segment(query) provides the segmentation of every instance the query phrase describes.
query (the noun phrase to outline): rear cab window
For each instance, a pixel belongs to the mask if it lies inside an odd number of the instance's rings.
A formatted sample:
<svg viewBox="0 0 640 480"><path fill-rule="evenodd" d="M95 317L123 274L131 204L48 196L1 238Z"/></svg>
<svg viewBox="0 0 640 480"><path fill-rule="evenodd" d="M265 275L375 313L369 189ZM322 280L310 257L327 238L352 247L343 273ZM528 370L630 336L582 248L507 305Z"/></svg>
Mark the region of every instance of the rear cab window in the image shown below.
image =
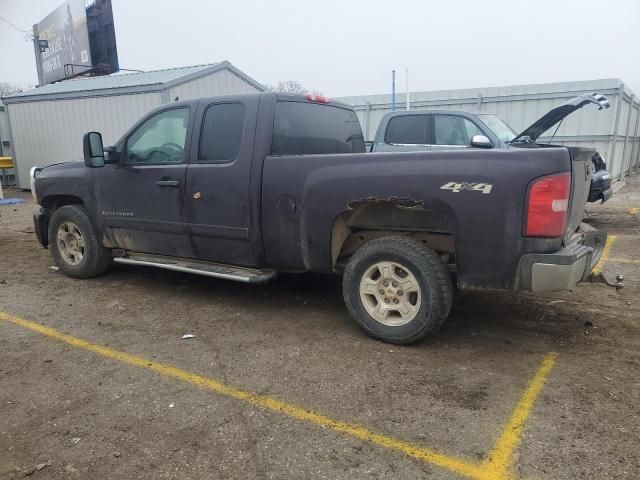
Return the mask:
<svg viewBox="0 0 640 480"><path fill-rule="evenodd" d="M276 105L271 154L276 155L332 154L343 153L365 153L364 137L357 116L353 110L332 105L290 101L278 101Z"/></svg>
<svg viewBox="0 0 640 480"><path fill-rule="evenodd" d="M425 145L429 143L428 129L429 119L429 115L404 115L391 118L387 125L384 140L386 144L409 145Z"/></svg>

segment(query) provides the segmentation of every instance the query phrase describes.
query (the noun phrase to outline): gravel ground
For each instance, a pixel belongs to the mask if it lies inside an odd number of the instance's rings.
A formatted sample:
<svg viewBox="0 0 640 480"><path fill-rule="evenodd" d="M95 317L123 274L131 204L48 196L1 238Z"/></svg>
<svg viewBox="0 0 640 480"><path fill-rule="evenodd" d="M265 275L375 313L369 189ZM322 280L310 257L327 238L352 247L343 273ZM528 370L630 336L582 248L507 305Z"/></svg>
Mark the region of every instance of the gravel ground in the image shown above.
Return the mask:
<svg viewBox="0 0 640 480"><path fill-rule="evenodd" d="M617 236L604 271L609 277L623 272L627 286L620 292L600 284L581 284L575 291L542 295L484 292L458 294L450 318L440 333L412 347L391 346L369 339L350 321L341 300L339 278L315 275L283 276L266 286L253 286L153 269L115 266L104 276L90 280L73 280L51 269L51 256L35 240L30 216L34 206L27 193L5 190L5 196L23 196L28 204L0 207L0 311L28 319L91 342L210 377L233 386L299 405L334 418L473 462L480 462L493 447L523 390L547 352L558 352L557 362L533 410L515 454L513 472L525 479L636 478L640 467L640 334L637 327L640 316L640 211L628 209L640 206L640 180L632 179L609 203L589 207L589 223ZM233 399L53 340L5 321L0 321L0 479L71 479L247 479L460 478L456 474L389 449ZM196 337L182 340L186 332Z"/></svg>

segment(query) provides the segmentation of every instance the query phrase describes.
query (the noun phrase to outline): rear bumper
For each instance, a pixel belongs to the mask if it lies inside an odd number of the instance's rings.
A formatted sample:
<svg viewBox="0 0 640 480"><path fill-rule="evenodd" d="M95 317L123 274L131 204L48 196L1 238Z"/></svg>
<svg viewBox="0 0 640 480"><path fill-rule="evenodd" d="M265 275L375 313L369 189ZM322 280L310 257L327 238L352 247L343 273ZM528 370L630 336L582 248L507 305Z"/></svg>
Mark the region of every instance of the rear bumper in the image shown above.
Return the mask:
<svg viewBox="0 0 640 480"><path fill-rule="evenodd" d="M33 214L33 218L36 236L39 242L43 247L48 248L48 227L49 221L48 212L42 207L38 205L35 210Z"/></svg>
<svg viewBox="0 0 640 480"><path fill-rule="evenodd" d="M601 195L602 200L602 204L603 203L608 200L613 196L613 188L611 187L602 192L602 197Z"/></svg>
<svg viewBox="0 0 640 480"><path fill-rule="evenodd" d="M607 187L609 188L591 190L588 198L588 202L595 202L600 201L603 203L608 200L613 196L613 187Z"/></svg>
<svg viewBox="0 0 640 480"><path fill-rule="evenodd" d="M564 248L551 254L528 254L521 257L518 269L518 290L526 290L536 292L547 292L573 289L579 282L588 280L592 270L599 260L606 242L607 234L588 227L589 231L583 232L581 242Z"/></svg>

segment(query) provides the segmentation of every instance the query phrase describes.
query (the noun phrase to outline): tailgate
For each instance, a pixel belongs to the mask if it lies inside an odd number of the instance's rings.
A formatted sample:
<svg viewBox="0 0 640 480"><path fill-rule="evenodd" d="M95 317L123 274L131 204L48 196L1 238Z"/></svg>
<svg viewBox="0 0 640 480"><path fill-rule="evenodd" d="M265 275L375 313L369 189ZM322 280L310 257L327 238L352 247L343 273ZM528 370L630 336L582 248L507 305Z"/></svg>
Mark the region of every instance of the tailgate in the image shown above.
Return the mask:
<svg viewBox="0 0 640 480"><path fill-rule="evenodd" d="M579 227L584 217L586 205L590 189L591 177L594 170L593 164L591 158L595 151L590 149L575 147L566 147L570 150L572 169L572 178L570 202L564 240L565 245L573 243L572 238Z"/></svg>

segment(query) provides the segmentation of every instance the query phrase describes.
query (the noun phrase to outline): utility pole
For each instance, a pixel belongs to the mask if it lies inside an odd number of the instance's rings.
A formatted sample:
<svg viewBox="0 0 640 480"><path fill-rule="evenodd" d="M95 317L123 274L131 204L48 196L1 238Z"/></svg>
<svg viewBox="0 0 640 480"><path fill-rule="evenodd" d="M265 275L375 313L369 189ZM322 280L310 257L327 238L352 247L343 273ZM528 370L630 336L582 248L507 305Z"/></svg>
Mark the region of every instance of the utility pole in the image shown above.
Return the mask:
<svg viewBox="0 0 640 480"><path fill-rule="evenodd" d="M410 70L406 69L406 110L409 111L410 109L410 102L409 83L409 71Z"/></svg>
<svg viewBox="0 0 640 480"><path fill-rule="evenodd" d="M396 111L396 71L392 69L392 111Z"/></svg>
<svg viewBox="0 0 640 480"><path fill-rule="evenodd" d="M40 42L38 29L38 25L34 23L33 28L33 37L34 51L36 63L37 72L38 76L38 87L42 86L43 84L42 58L41 54L43 50Z"/></svg>

